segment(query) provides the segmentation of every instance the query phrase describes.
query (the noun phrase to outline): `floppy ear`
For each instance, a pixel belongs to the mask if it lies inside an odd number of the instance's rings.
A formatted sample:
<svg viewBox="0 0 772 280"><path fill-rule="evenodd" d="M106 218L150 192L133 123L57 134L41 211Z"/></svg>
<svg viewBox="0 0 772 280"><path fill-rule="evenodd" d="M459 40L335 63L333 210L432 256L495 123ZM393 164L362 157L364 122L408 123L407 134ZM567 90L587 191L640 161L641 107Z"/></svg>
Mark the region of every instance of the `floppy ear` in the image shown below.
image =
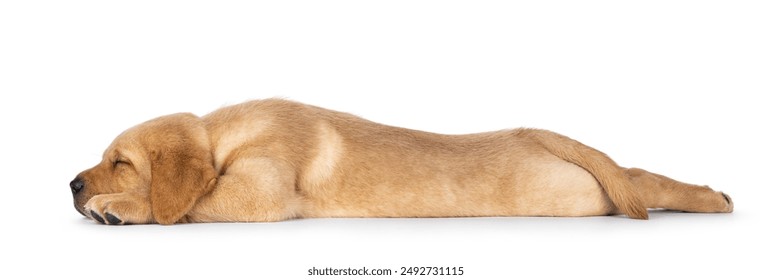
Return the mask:
<svg viewBox="0 0 772 280"><path fill-rule="evenodd" d="M199 198L212 190L216 182L216 176L207 133L201 120L192 114L177 114L159 118L152 121L153 130L150 136L145 139L150 142L151 175L150 198L153 217L160 224L172 224L178 221L191 210Z"/></svg>

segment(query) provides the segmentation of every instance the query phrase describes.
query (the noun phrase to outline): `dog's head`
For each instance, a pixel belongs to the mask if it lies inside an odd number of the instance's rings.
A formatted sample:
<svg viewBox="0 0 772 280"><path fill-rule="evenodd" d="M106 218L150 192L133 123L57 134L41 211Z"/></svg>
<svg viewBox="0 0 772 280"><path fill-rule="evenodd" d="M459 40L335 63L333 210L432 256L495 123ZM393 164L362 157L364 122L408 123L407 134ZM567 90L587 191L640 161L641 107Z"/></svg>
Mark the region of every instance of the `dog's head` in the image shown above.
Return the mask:
<svg viewBox="0 0 772 280"><path fill-rule="evenodd" d="M151 120L129 129L117 137L104 153L102 161L95 166L78 174L70 184L76 210L86 216L85 204L96 195L123 193L129 193L138 197L145 197L149 202L155 223L170 224L178 221L193 207L198 198L211 190L216 176L208 136L203 123L199 118L191 114L174 114Z"/></svg>

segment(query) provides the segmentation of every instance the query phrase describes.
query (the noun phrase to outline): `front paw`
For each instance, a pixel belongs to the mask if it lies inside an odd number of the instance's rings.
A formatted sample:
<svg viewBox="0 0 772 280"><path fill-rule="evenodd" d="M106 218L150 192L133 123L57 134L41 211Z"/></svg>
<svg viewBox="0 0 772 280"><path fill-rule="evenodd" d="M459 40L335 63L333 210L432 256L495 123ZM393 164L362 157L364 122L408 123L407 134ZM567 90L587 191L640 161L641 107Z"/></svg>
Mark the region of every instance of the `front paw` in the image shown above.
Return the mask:
<svg viewBox="0 0 772 280"><path fill-rule="evenodd" d="M119 193L117 194L109 194L97 195L91 198L85 205L85 212L94 220L103 224L116 225L152 223L152 217L149 199L145 197L133 195L125 193Z"/></svg>

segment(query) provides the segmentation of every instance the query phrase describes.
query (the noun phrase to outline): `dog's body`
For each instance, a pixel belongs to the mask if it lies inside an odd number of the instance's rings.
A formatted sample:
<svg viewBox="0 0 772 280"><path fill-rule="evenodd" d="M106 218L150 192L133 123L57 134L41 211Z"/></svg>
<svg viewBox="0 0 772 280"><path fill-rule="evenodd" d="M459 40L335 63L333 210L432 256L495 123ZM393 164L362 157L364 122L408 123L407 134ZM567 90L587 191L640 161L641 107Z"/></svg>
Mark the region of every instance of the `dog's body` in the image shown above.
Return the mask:
<svg viewBox="0 0 772 280"><path fill-rule="evenodd" d="M161 117L131 128L119 136L107 150L101 163L77 176L71 184L77 210L87 216L107 224L201 222L246 222L275 221L305 217L440 217L463 216L591 216L623 213L634 218L647 218L647 208L662 208L692 212L732 212L733 205L727 196L704 187L686 184L644 170L621 168L605 155L569 138L545 130L521 129L457 136L442 135L381 125L347 114L283 100L269 99L225 107L200 118L190 114L178 114Z"/></svg>

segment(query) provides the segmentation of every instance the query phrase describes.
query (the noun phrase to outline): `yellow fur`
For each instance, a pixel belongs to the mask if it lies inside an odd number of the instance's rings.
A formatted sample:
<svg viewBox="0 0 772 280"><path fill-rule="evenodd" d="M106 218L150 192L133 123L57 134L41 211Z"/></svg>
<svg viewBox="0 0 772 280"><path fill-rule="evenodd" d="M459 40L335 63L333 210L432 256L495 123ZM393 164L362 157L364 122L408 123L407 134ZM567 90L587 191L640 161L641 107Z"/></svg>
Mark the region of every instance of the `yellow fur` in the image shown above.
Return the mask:
<svg viewBox="0 0 772 280"><path fill-rule="evenodd" d="M85 183L83 190L74 195L76 207L83 215L116 218L122 223L229 222L277 221L305 217L443 217L466 216L590 216L623 213L633 218L647 219L647 208L658 207L697 212L731 212L732 205L729 197L706 188L686 184L646 171L619 167L606 155L567 137L545 130L519 129L464 135L443 135L377 124L352 115L279 99L268 99L248 102L220 109L200 118L189 114L178 114L158 118L137 126L120 135L108 149L102 163L80 174L76 179ZM116 159L130 163L115 168Z"/></svg>

